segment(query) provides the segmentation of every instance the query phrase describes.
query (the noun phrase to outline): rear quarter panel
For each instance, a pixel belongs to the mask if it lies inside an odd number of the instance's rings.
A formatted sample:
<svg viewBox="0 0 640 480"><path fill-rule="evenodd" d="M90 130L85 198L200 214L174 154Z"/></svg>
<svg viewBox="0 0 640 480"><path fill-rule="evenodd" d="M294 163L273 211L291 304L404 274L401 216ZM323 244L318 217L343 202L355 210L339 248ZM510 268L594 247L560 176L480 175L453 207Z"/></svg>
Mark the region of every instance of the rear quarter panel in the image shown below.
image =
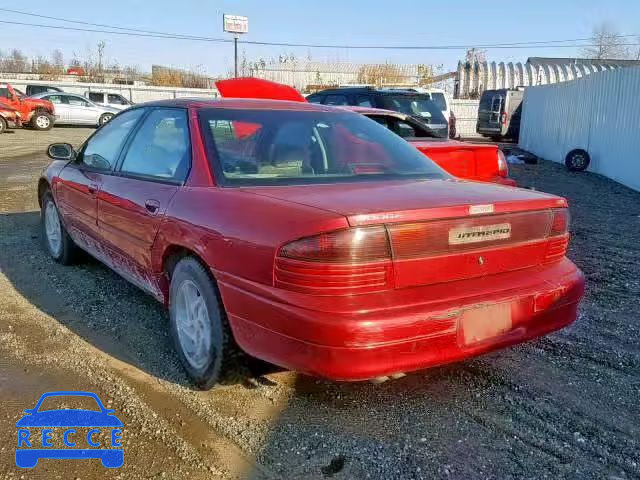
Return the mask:
<svg viewBox="0 0 640 480"><path fill-rule="evenodd" d="M269 285L273 285L273 268L275 255L281 245L305 236L336 229L349 227L346 218L338 214L299 204L251 193L251 189L208 187L192 187L183 189L176 194L168 210L153 247L152 260L154 271L161 274L167 253L174 247L182 247L194 251L213 271L216 278L224 275Z"/></svg>

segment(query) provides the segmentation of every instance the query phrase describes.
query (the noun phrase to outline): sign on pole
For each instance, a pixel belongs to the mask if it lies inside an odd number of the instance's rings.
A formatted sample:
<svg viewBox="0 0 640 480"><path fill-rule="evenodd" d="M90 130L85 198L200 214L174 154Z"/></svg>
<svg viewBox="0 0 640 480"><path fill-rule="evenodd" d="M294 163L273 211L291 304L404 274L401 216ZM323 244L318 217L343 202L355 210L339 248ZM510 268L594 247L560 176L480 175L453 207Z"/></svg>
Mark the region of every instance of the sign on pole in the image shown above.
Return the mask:
<svg viewBox="0 0 640 480"><path fill-rule="evenodd" d="M223 14L223 30L230 33L237 34L244 34L248 33L248 17L243 16L231 15Z"/></svg>

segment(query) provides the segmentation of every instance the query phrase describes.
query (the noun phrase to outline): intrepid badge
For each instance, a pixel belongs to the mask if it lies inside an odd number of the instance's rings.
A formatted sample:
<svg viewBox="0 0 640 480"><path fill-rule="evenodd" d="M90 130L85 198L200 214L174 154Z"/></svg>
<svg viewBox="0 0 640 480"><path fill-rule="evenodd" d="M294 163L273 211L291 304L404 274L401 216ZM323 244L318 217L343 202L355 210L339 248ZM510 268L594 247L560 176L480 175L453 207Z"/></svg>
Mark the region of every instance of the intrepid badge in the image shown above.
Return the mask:
<svg viewBox="0 0 640 480"><path fill-rule="evenodd" d="M511 236L511 225L508 223L499 224L482 226L455 228L449 231L449 244L453 245L473 243L492 241L504 239L509 239Z"/></svg>

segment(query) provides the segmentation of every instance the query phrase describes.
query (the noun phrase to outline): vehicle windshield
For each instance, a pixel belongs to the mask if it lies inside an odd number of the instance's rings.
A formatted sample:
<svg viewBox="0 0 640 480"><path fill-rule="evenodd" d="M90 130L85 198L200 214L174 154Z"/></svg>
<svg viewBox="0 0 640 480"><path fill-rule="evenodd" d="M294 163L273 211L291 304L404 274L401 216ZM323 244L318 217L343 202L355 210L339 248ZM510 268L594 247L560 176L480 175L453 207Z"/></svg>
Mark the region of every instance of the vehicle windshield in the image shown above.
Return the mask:
<svg viewBox="0 0 640 480"><path fill-rule="evenodd" d="M436 106L443 112L447 110L446 100L444 94L441 92L431 92L430 95L431 99Z"/></svg>
<svg viewBox="0 0 640 480"><path fill-rule="evenodd" d="M402 139L377 123L359 114L307 111L263 110L239 110L203 109L199 115L205 142L218 179L225 185L257 185L329 183L359 180L382 180L394 178L449 178L448 174Z"/></svg>
<svg viewBox="0 0 640 480"><path fill-rule="evenodd" d="M384 95L383 102L385 108L421 118L428 124L447 124L446 120L440 108L430 99L429 95Z"/></svg>

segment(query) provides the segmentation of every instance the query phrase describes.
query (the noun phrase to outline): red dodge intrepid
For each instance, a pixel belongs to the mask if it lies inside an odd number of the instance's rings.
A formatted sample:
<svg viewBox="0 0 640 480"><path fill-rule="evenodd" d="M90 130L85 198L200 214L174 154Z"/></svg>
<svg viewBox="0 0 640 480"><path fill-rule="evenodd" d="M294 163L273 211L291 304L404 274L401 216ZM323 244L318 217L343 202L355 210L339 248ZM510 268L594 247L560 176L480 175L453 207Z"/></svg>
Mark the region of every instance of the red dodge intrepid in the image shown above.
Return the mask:
<svg viewBox="0 0 640 480"><path fill-rule="evenodd" d="M565 256L569 239L567 202L560 197L532 191L455 179L389 129L359 114L325 106L291 101L234 99L204 101L184 99L138 105L124 111L94 133L77 152L68 144L51 144L48 154L54 159L38 183L44 241L52 258L68 265L80 247L168 306L172 339L187 371L200 388L213 387L234 349L297 371L338 380L378 379L465 358L541 336L574 322L584 286L583 274Z"/></svg>

